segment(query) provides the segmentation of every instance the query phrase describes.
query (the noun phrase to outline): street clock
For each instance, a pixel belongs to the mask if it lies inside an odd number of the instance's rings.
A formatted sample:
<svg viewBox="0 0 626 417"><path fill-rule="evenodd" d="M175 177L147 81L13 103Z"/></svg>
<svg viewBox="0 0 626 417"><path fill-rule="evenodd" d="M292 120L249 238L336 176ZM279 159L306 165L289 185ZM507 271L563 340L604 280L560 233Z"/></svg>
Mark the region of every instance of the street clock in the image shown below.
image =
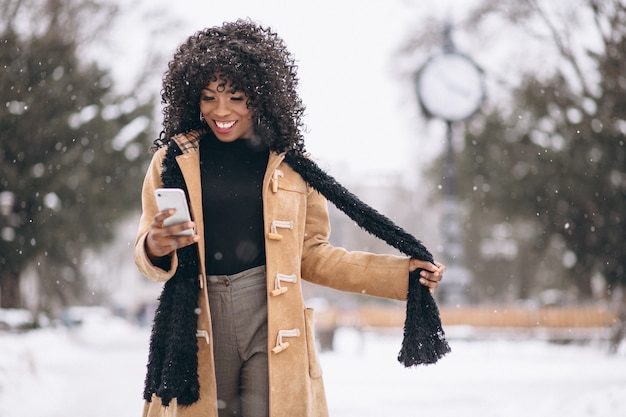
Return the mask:
<svg viewBox="0 0 626 417"><path fill-rule="evenodd" d="M470 58L458 52L446 52L441 54L435 55L428 60L419 71L416 85L418 97L422 106L429 115L450 122L464 120L477 112L483 101L485 94L485 90L482 72Z"/></svg>

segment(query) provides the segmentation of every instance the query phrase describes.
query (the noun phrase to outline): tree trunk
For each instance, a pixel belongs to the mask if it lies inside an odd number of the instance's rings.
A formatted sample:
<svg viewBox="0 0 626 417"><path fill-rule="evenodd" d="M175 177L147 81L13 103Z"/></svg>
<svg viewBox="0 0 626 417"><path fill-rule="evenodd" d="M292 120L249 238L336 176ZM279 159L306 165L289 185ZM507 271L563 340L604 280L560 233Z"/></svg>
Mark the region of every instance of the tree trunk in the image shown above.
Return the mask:
<svg viewBox="0 0 626 417"><path fill-rule="evenodd" d="M2 270L0 273L0 308L19 308L21 307L19 279L19 274L10 270Z"/></svg>

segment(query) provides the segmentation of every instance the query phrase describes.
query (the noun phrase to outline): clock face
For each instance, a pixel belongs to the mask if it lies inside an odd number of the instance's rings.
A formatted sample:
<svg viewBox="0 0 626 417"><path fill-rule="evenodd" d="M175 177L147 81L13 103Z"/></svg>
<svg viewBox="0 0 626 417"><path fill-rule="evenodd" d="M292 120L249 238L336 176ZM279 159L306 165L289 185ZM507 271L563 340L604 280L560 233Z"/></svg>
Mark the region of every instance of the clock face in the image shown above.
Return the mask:
<svg viewBox="0 0 626 417"><path fill-rule="evenodd" d="M456 121L465 119L477 111L484 97L484 86L481 72L471 60L463 55L456 53L445 53L433 57L422 67L417 82L417 90L419 99L426 110L433 116L449 121Z"/></svg>

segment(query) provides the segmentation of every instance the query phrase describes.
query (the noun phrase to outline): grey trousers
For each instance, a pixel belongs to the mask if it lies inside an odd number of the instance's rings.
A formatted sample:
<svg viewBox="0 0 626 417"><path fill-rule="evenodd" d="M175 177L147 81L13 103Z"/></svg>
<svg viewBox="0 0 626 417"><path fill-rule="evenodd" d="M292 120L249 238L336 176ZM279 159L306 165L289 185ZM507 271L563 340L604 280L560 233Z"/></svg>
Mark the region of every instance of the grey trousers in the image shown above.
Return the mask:
<svg viewBox="0 0 626 417"><path fill-rule="evenodd" d="M246 417L269 417L269 391L267 349L267 298L265 266L260 266L232 275L207 276L207 286L212 320L219 417L233 416Z"/></svg>

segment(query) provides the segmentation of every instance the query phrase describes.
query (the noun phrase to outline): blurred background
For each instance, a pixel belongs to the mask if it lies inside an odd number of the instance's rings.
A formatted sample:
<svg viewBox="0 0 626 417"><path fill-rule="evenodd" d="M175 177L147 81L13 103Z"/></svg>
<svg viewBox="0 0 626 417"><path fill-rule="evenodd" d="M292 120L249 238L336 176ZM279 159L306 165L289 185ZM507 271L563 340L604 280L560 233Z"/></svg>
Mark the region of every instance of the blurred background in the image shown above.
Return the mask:
<svg viewBox="0 0 626 417"><path fill-rule="evenodd" d="M32 414L22 401L35 387L58 396L78 388L49 390L64 369L75 369L71 381L85 377L66 360L105 361L96 379L105 382L106 358L123 369L137 366L128 388L139 405L149 326L161 287L138 275L131 256L140 209L140 187L150 156L148 149L160 131L160 80L176 47L197 30L246 16L279 32L299 64L300 94L306 106L306 148L320 165L368 203L424 242L449 269L443 285L435 294L453 351L446 377L498 350L507 342L501 357L511 358L522 341L535 358L560 357L566 348L580 348L565 368L592 358L601 362L597 381L611 398L591 396L575 415L620 415L623 401L610 402L626 392L626 377L609 377L616 364L626 369L623 339L626 328L626 120L626 2L622 0L449 0L241 1L0 0L0 353L0 417L98 415L92 411L55 414L54 407ZM355 296L306 285L307 302L317 310L319 343L329 363L347 363L342 353L353 357L362 341L370 341L373 358L402 332L404 304ZM333 243L354 250L393 252L332 207ZM477 406L476 415L517 415L512 412L485 414L487 407L468 394L464 407ZM338 415L351 415L339 395L329 402ZM566 400L545 407L543 416L562 409ZM455 415L448 404L438 404L439 415ZM414 415L412 402L394 415ZM347 372L359 381L357 364ZM436 381L437 365L427 371ZM97 387L90 390L111 390L113 384Z"/></svg>

